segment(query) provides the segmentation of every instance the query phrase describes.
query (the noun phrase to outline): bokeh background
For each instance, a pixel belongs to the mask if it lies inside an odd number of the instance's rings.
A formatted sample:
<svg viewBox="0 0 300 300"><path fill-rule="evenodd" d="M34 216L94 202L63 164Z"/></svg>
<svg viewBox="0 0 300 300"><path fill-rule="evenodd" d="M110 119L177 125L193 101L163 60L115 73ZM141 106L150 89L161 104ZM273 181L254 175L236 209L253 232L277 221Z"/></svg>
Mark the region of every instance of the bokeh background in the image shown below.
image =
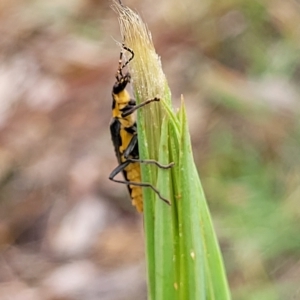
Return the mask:
<svg viewBox="0 0 300 300"><path fill-rule="evenodd" d="M111 91L120 51L114 39L121 41L117 18L108 1L85 0L21 1L2 0L0 4L0 300L119 300L146 299L145 271L142 226L142 218L131 206L125 187L111 182L107 178L116 163L108 129L111 113ZM234 300L263 300L300 299L300 87L300 0L222 0L162 0L127 0L126 4L139 12L148 24L165 72L171 87L175 106L182 93L185 97L195 158L222 249L231 289Z"/></svg>

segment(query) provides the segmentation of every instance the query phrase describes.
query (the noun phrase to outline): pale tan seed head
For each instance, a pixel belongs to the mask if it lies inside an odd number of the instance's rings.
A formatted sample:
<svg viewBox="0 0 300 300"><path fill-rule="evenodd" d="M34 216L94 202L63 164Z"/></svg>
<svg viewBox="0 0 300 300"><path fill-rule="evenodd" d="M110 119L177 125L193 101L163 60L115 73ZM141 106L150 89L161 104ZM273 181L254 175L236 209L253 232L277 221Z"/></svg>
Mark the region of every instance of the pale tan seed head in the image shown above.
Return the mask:
<svg viewBox="0 0 300 300"><path fill-rule="evenodd" d="M134 51L135 56L128 66L132 75L132 81L134 85L137 96L140 100L147 98L160 97L162 98L166 88L166 79L162 70L160 58L155 51L151 35L147 27L143 22L139 15L127 7L121 5L118 1L114 0L114 10L119 14L119 19L121 34L125 45Z"/></svg>

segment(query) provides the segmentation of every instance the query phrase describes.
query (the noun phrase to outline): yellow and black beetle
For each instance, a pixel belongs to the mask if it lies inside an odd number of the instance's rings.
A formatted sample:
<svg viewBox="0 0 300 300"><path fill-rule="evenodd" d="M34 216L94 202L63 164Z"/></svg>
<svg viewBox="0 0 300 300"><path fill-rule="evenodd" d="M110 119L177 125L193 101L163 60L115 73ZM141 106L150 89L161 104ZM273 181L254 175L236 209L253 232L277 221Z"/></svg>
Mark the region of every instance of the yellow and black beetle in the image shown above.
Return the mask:
<svg viewBox="0 0 300 300"><path fill-rule="evenodd" d="M112 140L119 165L111 172L109 179L116 182L126 184L128 188L132 201L132 205L136 207L137 211L142 212L143 210L143 204L142 187L149 187L165 202L170 204L169 200L165 199L155 187L149 183L141 182L141 174L140 163L145 163L154 164L163 169L167 169L173 166L173 162L167 165L162 165L158 162L154 160L139 160L139 154L137 132L137 126L134 114L133 114L137 109L156 101L160 101L159 97L147 100L137 105L135 100L131 98L126 88L127 84L130 83L131 76L128 71L124 76L122 72L126 66L134 57L134 52L123 44L121 52L120 53L119 64L116 76L116 81L112 90L112 120L110 124L110 128ZM132 55L122 66L123 51L126 50ZM113 178L121 172L123 173L125 180L118 180Z"/></svg>

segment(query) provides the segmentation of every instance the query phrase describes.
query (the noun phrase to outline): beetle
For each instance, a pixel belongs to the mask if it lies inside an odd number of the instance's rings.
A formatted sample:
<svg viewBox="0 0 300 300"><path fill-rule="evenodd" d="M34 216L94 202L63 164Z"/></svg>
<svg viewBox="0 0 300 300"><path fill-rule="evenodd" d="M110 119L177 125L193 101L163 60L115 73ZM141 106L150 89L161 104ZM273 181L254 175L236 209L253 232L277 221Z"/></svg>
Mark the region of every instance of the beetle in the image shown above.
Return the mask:
<svg viewBox="0 0 300 300"><path fill-rule="evenodd" d="M109 176L109 179L115 182L125 184L127 185L132 202L132 205L135 206L138 212L143 212L143 202L142 187L147 187L152 189L158 196L163 201L170 205L170 201L162 196L160 193L152 184L141 181L141 174L140 163L154 164L160 168L167 169L172 167L174 163L163 165L154 160L140 160L139 155L137 129L136 118L135 120L134 112L143 107L151 103L160 101L160 99L156 97L152 99L148 99L137 105L135 100L131 98L126 88L127 84L129 84L131 79L130 73L128 71L124 76L123 70L134 57L134 52L123 43L120 55L118 69L116 75L116 81L112 89L112 119L110 125L111 136L117 158L119 165L113 170ZM122 65L123 53L124 50L128 51L132 56ZM113 177L122 172L125 180L118 180Z"/></svg>

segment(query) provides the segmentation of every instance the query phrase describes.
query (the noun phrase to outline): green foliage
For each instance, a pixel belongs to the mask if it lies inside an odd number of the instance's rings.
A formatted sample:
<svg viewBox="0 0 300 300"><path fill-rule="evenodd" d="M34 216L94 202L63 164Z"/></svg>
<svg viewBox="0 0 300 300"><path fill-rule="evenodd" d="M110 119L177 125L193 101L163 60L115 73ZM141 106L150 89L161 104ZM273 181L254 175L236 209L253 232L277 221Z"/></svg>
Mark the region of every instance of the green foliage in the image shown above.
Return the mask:
<svg viewBox="0 0 300 300"><path fill-rule="evenodd" d="M162 125L158 160L162 163L176 162L171 171L158 170L158 178L154 181L164 196L170 198L172 203L170 207L158 199L153 200L153 193L145 191L145 232L148 246L149 284L149 299L230 299L228 287L220 252L211 221L205 198L194 163L184 106L175 114L165 105L167 111Z"/></svg>

